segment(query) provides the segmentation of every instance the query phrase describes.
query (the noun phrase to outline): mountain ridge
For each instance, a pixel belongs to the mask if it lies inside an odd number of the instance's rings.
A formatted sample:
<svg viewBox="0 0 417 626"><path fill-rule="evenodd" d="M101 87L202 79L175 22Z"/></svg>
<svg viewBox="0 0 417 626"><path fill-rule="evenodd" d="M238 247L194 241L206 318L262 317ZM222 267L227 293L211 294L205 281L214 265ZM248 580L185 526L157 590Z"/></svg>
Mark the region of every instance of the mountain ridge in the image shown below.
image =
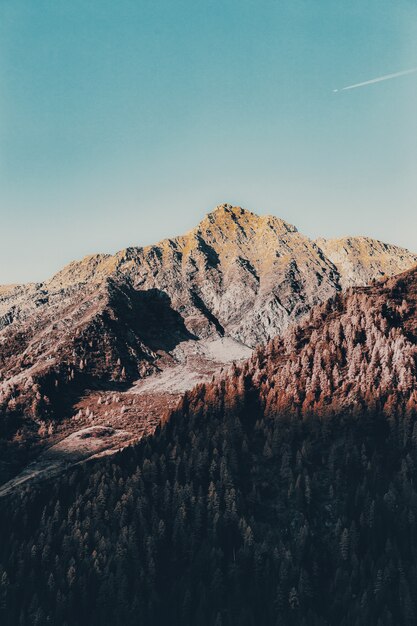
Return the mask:
<svg viewBox="0 0 417 626"><path fill-rule="evenodd" d="M214 224L226 226L226 230L230 230L231 221L240 224L239 216L244 216L246 224L251 225L251 220L258 229L261 224L281 226L274 230L278 233L299 233L297 227L282 219L272 214L258 215L241 207L237 207L227 204L220 204L204 216L196 226L190 229L184 234L162 239L153 244L142 246L129 246L120 250L113 254L107 253L90 253L80 259L71 261L44 281L0 285L0 293L27 286L58 284L60 278L68 275L81 267L85 272L84 276L78 276L79 280L95 278L99 279L113 272L127 261L136 258L138 254L156 249L164 249L181 247L188 248L183 242L188 242L198 234L202 234L207 230L205 226ZM378 239L363 235L353 236L347 235L340 237L321 237L314 239L306 238L326 253L336 247L346 244L350 245L354 243L367 242L370 246L376 245L378 253L382 247L385 251L393 250L404 255L404 263L406 263L406 257L417 260L417 255L403 247L386 243ZM232 220L223 219L221 215L230 215ZM64 280L63 286L67 286Z"/></svg>
<svg viewBox="0 0 417 626"><path fill-rule="evenodd" d="M73 261L44 282L7 288L6 293L0 292L0 329L11 319L24 317L32 298L42 299L45 290L53 298L63 296L61 290L73 289L86 283L95 284L109 277L128 276L135 287L149 286L167 291L173 302L182 300L189 315L190 331L199 335L205 328L207 336L213 329L210 321L195 303L195 293L221 325L237 339L252 346L283 330L289 322L305 312L299 297L296 302L289 292L293 288L303 292L309 306L324 300L332 292L354 284L365 284L375 278L395 274L417 263L417 256L404 249L367 238L319 239L314 241L302 235L296 227L272 215L259 216L240 207L223 204L206 215L197 226L186 233L148 246L126 248L112 255L104 254L89 255L78 261ZM249 292L249 302L258 314L253 315L247 310L248 321L232 319L236 294L231 283L242 283ZM347 257L356 257L350 264L337 253L337 247L346 246L344 242L348 244ZM265 292L274 291L275 283L283 283L275 296L268 300ZM249 309L247 295L238 304ZM367 242L367 257L359 248L363 247L363 241ZM271 324L266 322L265 312L274 318ZM258 327L255 333L254 321Z"/></svg>

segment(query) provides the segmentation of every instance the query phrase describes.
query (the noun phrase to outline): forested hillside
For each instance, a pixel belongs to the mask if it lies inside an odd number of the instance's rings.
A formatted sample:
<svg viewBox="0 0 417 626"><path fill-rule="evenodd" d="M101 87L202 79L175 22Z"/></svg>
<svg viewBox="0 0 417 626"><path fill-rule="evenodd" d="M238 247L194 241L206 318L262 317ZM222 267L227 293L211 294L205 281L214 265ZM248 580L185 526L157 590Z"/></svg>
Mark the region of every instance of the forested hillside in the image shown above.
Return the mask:
<svg viewBox="0 0 417 626"><path fill-rule="evenodd" d="M157 433L111 459L81 466L57 481L1 500L0 511L3 540L0 547L2 624L110 625L247 626L257 625L322 626L399 626L417 623L417 534L416 271L386 282L340 295L312 312L307 320L257 351L249 362L209 385L200 385L188 394Z"/></svg>

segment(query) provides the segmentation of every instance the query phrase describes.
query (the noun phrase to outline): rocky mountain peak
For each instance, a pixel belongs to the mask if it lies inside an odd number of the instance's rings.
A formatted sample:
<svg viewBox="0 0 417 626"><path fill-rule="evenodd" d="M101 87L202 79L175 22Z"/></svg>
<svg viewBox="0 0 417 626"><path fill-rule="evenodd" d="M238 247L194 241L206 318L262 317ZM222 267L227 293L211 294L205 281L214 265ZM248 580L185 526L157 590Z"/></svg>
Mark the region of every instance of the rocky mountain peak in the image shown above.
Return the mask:
<svg viewBox="0 0 417 626"><path fill-rule="evenodd" d="M85 256L82 260L72 262L55 274L44 284L50 289L65 289L79 283L92 281L99 282L104 278L110 275L115 271L117 263L115 256L108 254L96 254Z"/></svg>
<svg viewBox="0 0 417 626"><path fill-rule="evenodd" d="M235 229L239 226L249 237L254 234L254 231L263 231L267 229L271 230L277 234L298 232L296 227L275 216L269 215L258 215L250 211L239 206L235 206L228 204L222 204L215 207L215 209L207 214L198 227L199 230L203 230L207 227L207 223L214 225L220 229Z"/></svg>
<svg viewBox="0 0 417 626"><path fill-rule="evenodd" d="M280 332L292 321L297 319L317 303L322 302L339 290L352 285L364 285L375 279L393 275L417 264L417 256L406 250L364 237L352 237L341 239L320 239L315 242L299 232L296 227L275 216L256 214L239 206L224 203L209 212L195 228L184 235L162 241L152 246L128 248L113 255L98 254L70 263L48 281L38 285L17 286L0 291L0 329L15 321L28 319L34 314L48 316L52 306L58 309L72 305L78 289L84 294L94 291L100 283L110 277L125 279L137 290L155 290L169 297L173 308L183 317L188 330L199 338L209 336L213 333L227 334L251 347Z"/></svg>

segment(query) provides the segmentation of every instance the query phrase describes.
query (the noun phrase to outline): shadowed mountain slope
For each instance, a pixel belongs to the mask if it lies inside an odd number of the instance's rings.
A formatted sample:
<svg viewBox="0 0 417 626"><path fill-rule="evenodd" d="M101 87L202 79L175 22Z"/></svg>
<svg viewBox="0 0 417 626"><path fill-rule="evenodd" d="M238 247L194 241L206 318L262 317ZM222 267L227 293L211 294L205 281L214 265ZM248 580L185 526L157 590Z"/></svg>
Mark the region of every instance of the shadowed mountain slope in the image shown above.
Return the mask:
<svg viewBox="0 0 417 626"><path fill-rule="evenodd" d="M117 388L127 381L152 373L155 369L154 363L158 352L173 350L178 343L194 338L185 327L181 316L172 309L168 295L155 289L138 291L131 286L128 280L117 280L107 279L94 288L90 287L82 293L85 298L72 301L67 299L65 307L42 309L36 319L36 325L11 324L3 332L2 359L7 375L6 381L3 385L3 402L8 402L7 408L9 412L21 413L30 410L33 417L46 417L65 412L65 402L73 394L75 398L84 388Z"/></svg>

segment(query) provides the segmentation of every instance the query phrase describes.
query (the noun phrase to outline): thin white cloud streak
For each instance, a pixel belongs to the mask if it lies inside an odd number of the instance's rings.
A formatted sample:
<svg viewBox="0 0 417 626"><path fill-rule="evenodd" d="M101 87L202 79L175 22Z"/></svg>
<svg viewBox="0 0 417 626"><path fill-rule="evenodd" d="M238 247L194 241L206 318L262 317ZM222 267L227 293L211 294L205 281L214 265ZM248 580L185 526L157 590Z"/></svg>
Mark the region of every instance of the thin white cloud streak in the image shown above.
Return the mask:
<svg viewBox="0 0 417 626"><path fill-rule="evenodd" d="M332 91L336 92L354 89L392 79L409 74L415 73L417 72L417 68L410 69L386 75L362 82L347 86L340 89L335 89Z"/></svg>

